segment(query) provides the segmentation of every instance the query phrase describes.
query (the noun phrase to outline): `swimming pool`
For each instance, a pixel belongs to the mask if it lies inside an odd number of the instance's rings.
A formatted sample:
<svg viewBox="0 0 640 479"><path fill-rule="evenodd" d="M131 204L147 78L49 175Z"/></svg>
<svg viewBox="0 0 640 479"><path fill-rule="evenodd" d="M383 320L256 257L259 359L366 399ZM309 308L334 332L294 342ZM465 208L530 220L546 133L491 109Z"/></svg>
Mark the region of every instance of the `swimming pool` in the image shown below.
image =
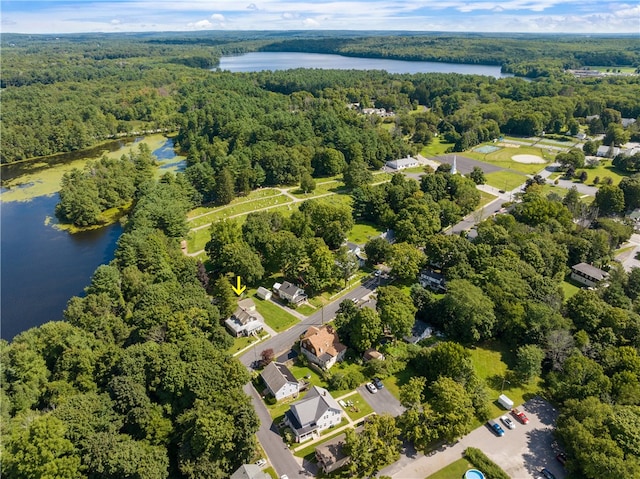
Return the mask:
<svg viewBox="0 0 640 479"><path fill-rule="evenodd" d="M483 473L476 469L469 469L465 474L464 478L467 479L484 479L485 477Z"/></svg>

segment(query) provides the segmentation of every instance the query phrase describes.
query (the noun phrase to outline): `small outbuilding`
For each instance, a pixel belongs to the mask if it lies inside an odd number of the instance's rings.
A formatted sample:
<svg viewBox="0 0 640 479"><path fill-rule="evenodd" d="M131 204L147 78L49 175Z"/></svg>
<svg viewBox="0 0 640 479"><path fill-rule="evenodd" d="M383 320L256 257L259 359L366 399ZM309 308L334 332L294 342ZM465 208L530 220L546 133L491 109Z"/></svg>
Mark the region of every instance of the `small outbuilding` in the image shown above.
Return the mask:
<svg viewBox="0 0 640 479"><path fill-rule="evenodd" d="M263 287L259 287L256 293L256 296L261 299L266 300L270 300L272 296L272 292L268 290L269 289Z"/></svg>

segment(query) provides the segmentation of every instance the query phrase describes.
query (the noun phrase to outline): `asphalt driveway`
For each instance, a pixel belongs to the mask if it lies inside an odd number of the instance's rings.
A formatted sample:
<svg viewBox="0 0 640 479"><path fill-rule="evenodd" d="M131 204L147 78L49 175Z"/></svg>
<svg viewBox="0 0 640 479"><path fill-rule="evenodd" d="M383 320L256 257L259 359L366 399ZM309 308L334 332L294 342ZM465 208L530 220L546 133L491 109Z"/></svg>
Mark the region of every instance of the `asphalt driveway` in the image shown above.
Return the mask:
<svg viewBox="0 0 640 479"><path fill-rule="evenodd" d="M357 388L357 390L363 398L373 409L378 414L387 413L395 417L403 413L405 409L395 397L386 388L380 389L377 393L373 394L368 391L365 386L361 386Z"/></svg>
<svg viewBox="0 0 640 479"><path fill-rule="evenodd" d="M538 472L545 467L555 474L558 479L564 479L565 475L564 469L555 458L556 452L553 447L553 434L557 413L552 405L540 398L533 398L522 407L530 421L526 426L517 422L515 430L505 430L504 437L498 437L484 424L451 446L446 446L432 452L427 456L418 453L411 458L402 456L400 460L384 469L379 473L399 479L423 479L461 458L466 447L475 447L482 450L488 457L499 465L513 479L536 479L543 476Z"/></svg>

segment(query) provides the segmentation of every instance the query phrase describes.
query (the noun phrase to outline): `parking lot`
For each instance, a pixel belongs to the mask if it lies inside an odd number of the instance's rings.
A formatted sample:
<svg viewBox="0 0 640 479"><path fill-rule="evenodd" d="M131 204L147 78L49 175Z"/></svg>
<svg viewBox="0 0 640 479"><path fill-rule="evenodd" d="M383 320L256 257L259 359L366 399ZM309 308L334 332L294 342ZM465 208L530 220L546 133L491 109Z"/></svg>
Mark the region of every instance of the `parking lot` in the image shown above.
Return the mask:
<svg viewBox="0 0 640 479"><path fill-rule="evenodd" d="M486 425L481 426L451 446L439 449L426 456L419 454L411 458L403 457L396 463L384 469L380 473L400 479L423 479L461 458L466 447L475 447L480 449L503 469L512 479L537 479L543 477L539 470L546 467L559 479L564 479L566 473L555 457L557 453L553 447L553 433L557 412L549 403L540 398L534 398L519 408L527 415L530 423L523 425L509 414L516 424L516 428L512 430L505 429L504 437L499 437Z"/></svg>

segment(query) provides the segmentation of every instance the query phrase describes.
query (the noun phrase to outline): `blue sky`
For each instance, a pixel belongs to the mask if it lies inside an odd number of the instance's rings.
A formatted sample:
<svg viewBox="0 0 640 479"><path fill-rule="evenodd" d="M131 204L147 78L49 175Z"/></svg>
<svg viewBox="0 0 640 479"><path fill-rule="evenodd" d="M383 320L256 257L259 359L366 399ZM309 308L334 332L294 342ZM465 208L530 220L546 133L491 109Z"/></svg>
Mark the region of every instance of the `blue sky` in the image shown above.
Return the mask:
<svg viewBox="0 0 640 479"><path fill-rule="evenodd" d="M225 0L221 1L201 0L56 0L40 1L18 0L0 0L2 32L35 33L118 32L219 30L401 30L479 32L514 32L621 33L640 33L640 3L636 0L626 2L607 0L504 0L332 0Z"/></svg>

